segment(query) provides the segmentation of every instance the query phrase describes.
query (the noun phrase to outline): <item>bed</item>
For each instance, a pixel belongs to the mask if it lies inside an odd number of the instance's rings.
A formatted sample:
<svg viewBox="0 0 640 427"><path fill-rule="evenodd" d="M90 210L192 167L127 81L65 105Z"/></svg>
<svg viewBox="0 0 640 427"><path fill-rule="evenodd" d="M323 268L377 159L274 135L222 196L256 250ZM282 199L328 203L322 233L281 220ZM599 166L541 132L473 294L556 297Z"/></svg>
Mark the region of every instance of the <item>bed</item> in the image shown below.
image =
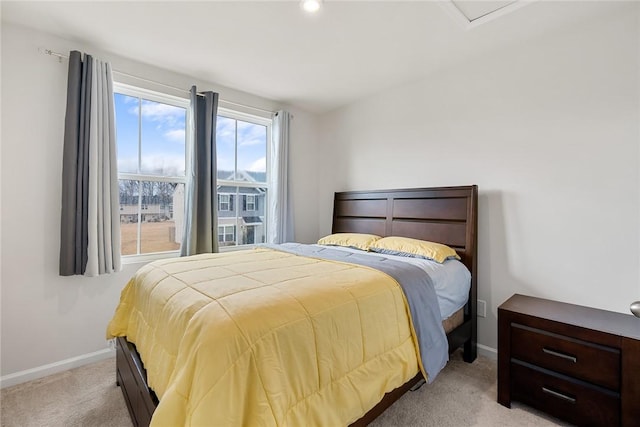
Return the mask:
<svg viewBox="0 0 640 427"><path fill-rule="evenodd" d="M457 316L450 316L446 339L449 353L463 346L464 361L471 362L476 358L476 311L477 289L476 283L477 223L477 186L472 186L344 192L335 193L332 233L367 233L382 236L400 236L443 243L456 251L471 274L471 284L468 295L468 301ZM133 421L135 425L148 426L159 402L147 381L147 376L142 359L135 345L124 336L116 338L117 362L117 383L120 385ZM350 425L357 426L367 425L403 394L424 379L422 365L417 370L414 366L408 379L382 396L379 401L363 403L366 412ZM259 256L275 257L270 252ZM274 263L281 262L274 257Z"/></svg>

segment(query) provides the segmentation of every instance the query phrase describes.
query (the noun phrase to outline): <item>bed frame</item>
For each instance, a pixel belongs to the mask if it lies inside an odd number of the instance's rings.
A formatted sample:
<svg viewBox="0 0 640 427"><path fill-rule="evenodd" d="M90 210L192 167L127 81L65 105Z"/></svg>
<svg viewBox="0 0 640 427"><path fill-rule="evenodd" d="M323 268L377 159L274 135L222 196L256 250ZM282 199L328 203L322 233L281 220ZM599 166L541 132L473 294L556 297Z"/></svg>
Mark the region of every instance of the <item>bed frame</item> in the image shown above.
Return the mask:
<svg viewBox="0 0 640 427"><path fill-rule="evenodd" d="M349 232L369 233L384 236L402 236L443 243L455 249L471 273L471 285L468 302L465 307L463 323L447 334L450 353L461 347L465 348L463 357L466 362L472 363L477 355L477 268L477 185L467 186L390 190L340 192L335 194L332 233ZM135 346L124 337L116 339L117 383L121 388L134 425L147 427L158 402L156 395L147 385L145 369ZM351 426L366 426L406 392L422 380L422 374L418 374L402 386L386 394L379 403Z"/></svg>
<svg viewBox="0 0 640 427"><path fill-rule="evenodd" d="M469 186L389 190L344 192L335 194L332 233L349 232L368 233L383 236L401 236L442 243L454 248L471 273L471 284L468 302L465 306L463 323L447 334L450 353L463 346L464 350L463 357L466 362L472 363L477 357L477 209L477 185ZM402 386L386 394L379 403L350 427L366 426L398 399L407 391L423 380L422 373L418 374Z"/></svg>

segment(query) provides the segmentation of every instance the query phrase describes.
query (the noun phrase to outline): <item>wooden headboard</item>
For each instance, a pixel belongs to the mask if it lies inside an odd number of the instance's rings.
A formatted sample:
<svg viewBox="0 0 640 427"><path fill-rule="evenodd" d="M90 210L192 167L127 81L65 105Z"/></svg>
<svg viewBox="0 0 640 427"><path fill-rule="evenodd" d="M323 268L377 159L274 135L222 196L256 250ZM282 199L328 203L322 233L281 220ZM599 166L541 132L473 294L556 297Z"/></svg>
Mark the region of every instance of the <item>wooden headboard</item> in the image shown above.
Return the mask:
<svg viewBox="0 0 640 427"><path fill-rule="evenodd" d="M471 272L475 269L475 260L477 240L477 186L473 186L364 191L340 192L335 194L332 233L352 232L376 234L382 236L401 236L443 243L455 249Z"/></svg>
<svg viewBox="0 0 640 427"><path fill-rule="evenodd" d="M472 361L475 357L476 335L477 277L477 185L466 186L367 191L335 192L332 233L349 232L368 233L383 236L399 236L431 241L445 244L455 249L471 273L472 277L469 301L465 309L465 317L464 334L450 336L450 347L460 345L463 338L472 338L465 342L465 360Z"/></svg>

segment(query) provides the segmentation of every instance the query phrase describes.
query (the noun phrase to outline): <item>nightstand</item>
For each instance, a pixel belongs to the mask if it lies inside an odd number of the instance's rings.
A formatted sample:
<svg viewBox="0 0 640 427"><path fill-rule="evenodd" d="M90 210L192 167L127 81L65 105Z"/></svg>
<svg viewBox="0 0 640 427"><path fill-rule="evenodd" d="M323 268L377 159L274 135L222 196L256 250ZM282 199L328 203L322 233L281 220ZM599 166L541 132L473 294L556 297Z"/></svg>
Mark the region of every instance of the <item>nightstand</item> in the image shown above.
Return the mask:
<svg viewBox="0 0 640 427"><path fill-rule="evenodd" d="M517 400L564 420L580 425L615 426L640 426L640 319L634 316L515 294L498 308L498 402L509 408L512 400Z"/></svg>

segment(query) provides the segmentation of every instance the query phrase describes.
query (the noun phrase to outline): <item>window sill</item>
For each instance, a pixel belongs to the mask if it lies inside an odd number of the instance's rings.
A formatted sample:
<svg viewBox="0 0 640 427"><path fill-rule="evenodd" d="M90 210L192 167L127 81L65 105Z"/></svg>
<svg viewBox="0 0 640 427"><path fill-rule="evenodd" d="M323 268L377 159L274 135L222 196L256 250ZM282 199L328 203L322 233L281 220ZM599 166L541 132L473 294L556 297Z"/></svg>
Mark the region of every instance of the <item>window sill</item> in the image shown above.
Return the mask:
<svg viewBox="0 0 640 427"><path fill-rule="evenodd" d="M247 245L243 245L229 246L219 247L219 252L228 252L244 250L251 249L258 247L259 247L259 244L245 244Z"/></svg>
<svg viewBox="0 0 640 427"><path fill-rule="evenodd" d="M172 252L151 253L147 254L135 255L121 255L121 261L123 265L138 264L142 264L157 260L165 259L170 258L176 258L180 256L180 251L170 251Z"/></svg>
<svg viewBox="0 0 640 427"><path fill-rule="evenodd" d="M157 260L180 257L180 251L172 251L170 252L153 253L137 255L121 255L121 261L123 265L138 264L142 264ZM244 250L257 248L261 244L249 244L245 245L231 246L220 247L218 252L228 252Z"/></svg>

